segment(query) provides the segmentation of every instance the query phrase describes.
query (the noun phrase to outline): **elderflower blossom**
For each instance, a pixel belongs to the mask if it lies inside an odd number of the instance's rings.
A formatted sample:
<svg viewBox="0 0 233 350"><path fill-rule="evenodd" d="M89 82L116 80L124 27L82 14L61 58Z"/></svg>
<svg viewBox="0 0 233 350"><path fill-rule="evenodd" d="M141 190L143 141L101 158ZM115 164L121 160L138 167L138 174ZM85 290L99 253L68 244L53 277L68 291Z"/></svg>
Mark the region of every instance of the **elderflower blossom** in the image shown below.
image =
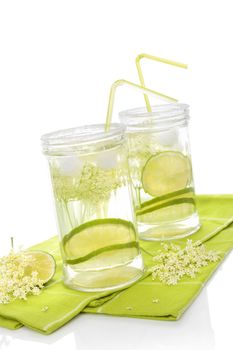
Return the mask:
<svg viewBox="0 0 233 350"><path fill-rule="evenodd" d="M219 260L220 256L218 252L214 251L208 251L204 245L200 241L192 242L192 240L187 240L186 247L183 249L179 246L172 243L170 244L166 244L162 243L161 245L163 249L159 251L159 254L153 257L153 261L155 261L156 265L152 267L152 280L157 278L162 282L168 285L176 285L181 278L185 276L195 278L196 274L200 272L201 267L207 266L211 262L215 262Z"/></svg>
<svg viewBox="0 0 233 350"><path fill-rule="evenodd" d="M35 261L32 255L23 253L23 252L18 253L14 253L12 249L9 255L4 257L0 258L0 304L7 304L12 301L16 299L26 300L28 294L38 295L43 287L43 282L38 276L38 271L33 271L28 274L25 273L28 267L30 269L31 264Z"/></svg>
<svg viewBox="0 0 233 350"><path fill-rule="evenodd" d="M71 200L82 200L90 202L95 204L102 200L108 200L112 191L125 184L125 175L123 169L103 169L92 164L93 163L86 162L83 167L80 176L62 176L56 168L52 169L52 174L55 194L58 200L68 201Z"/></svg>
<svg viewBox="0 0 233 350"><path fill-rule="evenodd" d="M128 157L130 168L130 173L133 183L135 187L141 187L141 178L142 170L145 164L150 157L163 149L158 143L153 134L146 134L140 133L136 134L134 133L128 135L128 139L129 151Z"/></svg>

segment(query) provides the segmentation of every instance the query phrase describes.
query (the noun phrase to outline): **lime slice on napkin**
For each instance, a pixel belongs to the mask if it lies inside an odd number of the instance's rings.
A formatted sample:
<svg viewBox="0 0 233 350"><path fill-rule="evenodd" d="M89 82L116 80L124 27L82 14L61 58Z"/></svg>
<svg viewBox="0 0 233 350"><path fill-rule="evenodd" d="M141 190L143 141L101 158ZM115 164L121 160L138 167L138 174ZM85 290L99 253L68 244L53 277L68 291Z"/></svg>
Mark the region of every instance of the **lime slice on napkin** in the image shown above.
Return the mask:
<svg viewBox="0 0 233 350"><path fill-rule="evenodd" d="M32 256L32 260L31 260L29 265L26 266L24 270L24 274L25 276L30 275L34 271L38 272L38 278L42 280L44 284L45 283L48 282L54 276L56 268L56 264L55 260L52 255L46 252L38 250L33 250L31 251L26 251L25 250L24 255L28 255Z"/></svg>
<svg viewBox="0 0 233 350"><path fill-rule="evenodd" d="M152 156L148 160L145 165L142 171L142 185L145 192L153 196L160 196L168 193L177 191L182 189L186 187L189 183L191 179L191 166L190 161L188 157L179 152L171 151L165 151Z"/></svg>
<svg viewBox="0 0 233 350"><path fill-rule="evenodd" d="M114 262L125 261L125 259L135 255L138 244L135 240L136 234L135 229L132 223L128 221L120 219L108 218L110 219L100 219L91 221L81 225L73 230L63 238L63 247L67 263L72 264L76 264L84 262L92 258L93 265L95 260L101 259L101 264L103 263L114 264Z"/></svg>

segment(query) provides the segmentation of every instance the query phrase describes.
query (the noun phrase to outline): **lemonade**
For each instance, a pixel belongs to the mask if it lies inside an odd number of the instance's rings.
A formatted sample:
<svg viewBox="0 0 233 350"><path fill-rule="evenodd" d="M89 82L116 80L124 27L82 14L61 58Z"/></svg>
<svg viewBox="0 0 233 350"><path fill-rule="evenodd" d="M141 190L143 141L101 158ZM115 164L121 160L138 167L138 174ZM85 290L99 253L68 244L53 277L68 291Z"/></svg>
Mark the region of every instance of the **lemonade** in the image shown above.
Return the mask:
<svg viewBox="0 0 233 350"><path fill-rule="evenodd" d="M191 160L189 150L187 127L188 113L188 106L180 104L167 104L167 105L152 107L152 112L148 113L145 109L136 109L119 113L122 121L127 127L129 153L128 157L131 179L133 187L133 194L140 237L147 240L162 240L178 238L194 233L199 227L199 220L196 208L192 170Z"/></svg>
<svg viewBox="0 0 233 350"><path fill-rule="evenodd" d="M104 133L104 125L97 125L67 130L45 135L42 139L44 152L48 157L54 193L58 224L60 235L60 245L63 258L64 280L67 285L76 289L88 291L112 289L129 284L141 277L143 269L143 263L139 248L137 233L134 223L134 214L131 199L124 129L121 125L113 124L109 133Z"/></svg>

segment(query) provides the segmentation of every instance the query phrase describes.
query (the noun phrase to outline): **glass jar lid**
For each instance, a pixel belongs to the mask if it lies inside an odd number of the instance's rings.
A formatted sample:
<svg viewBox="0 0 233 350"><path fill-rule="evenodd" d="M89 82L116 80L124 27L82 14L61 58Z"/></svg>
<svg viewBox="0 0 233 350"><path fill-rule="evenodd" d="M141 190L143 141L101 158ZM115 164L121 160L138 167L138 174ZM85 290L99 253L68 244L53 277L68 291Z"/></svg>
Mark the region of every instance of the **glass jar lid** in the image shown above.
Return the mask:
<svg viewBox="0 0 233 350"><path fill-rule="evenodd" d="M110 128L106 133L105 128L105 124L96 124L67 129L57 131L43 135L41 138L43 153L49 156L57 156L70 155L76 153L91 153L109 149L115 147L123 142L125 138L125 126L117 123L113 123Z"/></svg>
<svg viewBox="0 0 233 350"><path fill-rule="evenodd" d="M151 107L152 111L150 112L147 111L146 107L132 109L120 112L119 115L121 122L127 127L127 131L131 132L150 131L160 131L169 129L179 125L187 125L189 118L189 107L187 104L175 103L170 104L158 105Z"/></svg>

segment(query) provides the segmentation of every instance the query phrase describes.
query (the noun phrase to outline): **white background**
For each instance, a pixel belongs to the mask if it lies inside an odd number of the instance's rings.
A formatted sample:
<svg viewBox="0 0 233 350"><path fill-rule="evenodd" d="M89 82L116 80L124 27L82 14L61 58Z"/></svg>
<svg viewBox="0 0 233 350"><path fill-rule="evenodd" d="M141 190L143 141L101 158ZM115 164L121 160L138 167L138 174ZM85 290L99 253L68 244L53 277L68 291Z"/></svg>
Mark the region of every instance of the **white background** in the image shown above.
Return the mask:
<svg viewBox="0 0 233 350"><path fill-rule="evenodd" d="M138 53L144 52L190 64L188 71L144 60L143 65L147 86L171 95L191 105L190 134L196 193L233 193L232 138L233 114L232 99L233 63L232 37L233 27L231 1L188 0L140 0L88 0L82 1L36 0L0 0L0 146L1 220L0 253L5 252L9 245L9 237L13 235L17 244L28 246L56 233L56 228L49 176L46 160L41 153L40 136L49 131L91 123L104 122L106 113L109 88L114 80L122 78L138 82L134 60ZM117 338L117 328L129 330L129 340L138 333L147 334L144 344L159 349L175 349L176 340L179 348L187 348L185 333L190 335L190 343L193 335L190 328L198 326L199 313L203 308L214 325L199 327L196 336L198 349L208 349L233 348L227 329L230 298L233 291L229 261L223 266L224 274L217 275L208 287L210 308L208 309L207 294L201 294L200 299L180 322L173 325L140 320L131 320L82 316L76 323L78 334L69 349L104 349L111 346L104 332L105 326L111 324L109 331L114 342ZM34 335L29 331L20 331L14 333L6 331L2 346L8 350L20 345L31 349L30 340L41 346L52 346ZM144 101L141 95L126 89L118 90L114 118L116 122L119 110L143 105ZM56 349L70 339L70 334L74 331L75 325L57 337L51 338L56 340ZM221 284L232 291L225 298ZM23 334L16 344L16 334ZM123 349L124 343L115 342ZM134 341L132 345L139 346L139 342ZM228 268L228 280L225 273ZM219 306L225 302L225 308ZM127 330L123 335L127 339Z"/></svg>

